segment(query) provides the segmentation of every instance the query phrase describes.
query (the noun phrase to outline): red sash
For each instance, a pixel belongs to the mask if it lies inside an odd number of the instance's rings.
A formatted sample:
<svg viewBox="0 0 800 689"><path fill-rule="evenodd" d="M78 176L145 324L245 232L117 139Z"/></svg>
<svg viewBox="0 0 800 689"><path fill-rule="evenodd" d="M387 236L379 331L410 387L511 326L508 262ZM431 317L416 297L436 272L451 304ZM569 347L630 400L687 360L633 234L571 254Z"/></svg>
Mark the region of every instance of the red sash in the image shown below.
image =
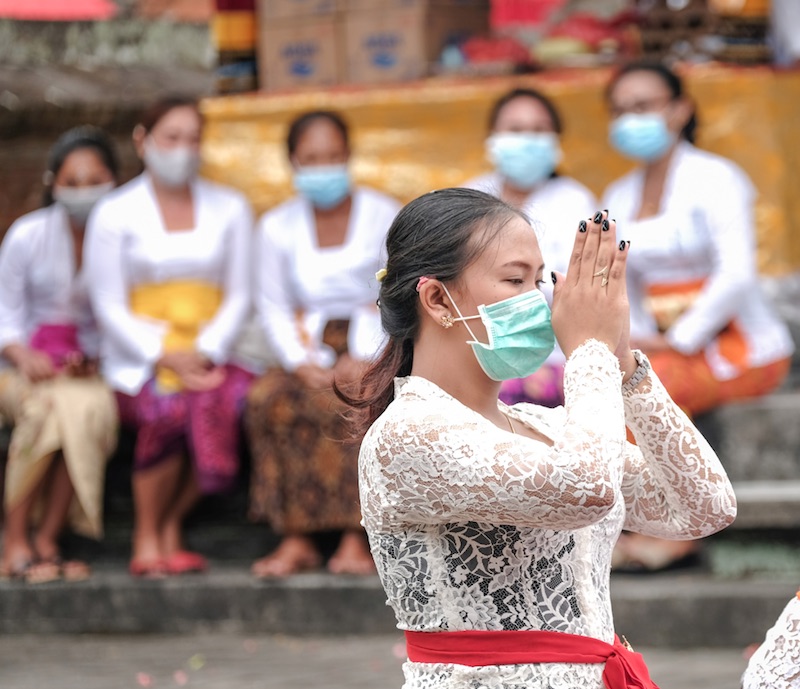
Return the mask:
<svg viewBox="0 0 800 689"><path fill-rule="evenodd" d="M473 667L503 665L546 663L605 663L603 679L606 689L659 689L651 679L643 657L626 645L616 636L613 645L591 637L548 631L522 630L509 631L405 632L408 657L411 662L453 664Z"/></svg>

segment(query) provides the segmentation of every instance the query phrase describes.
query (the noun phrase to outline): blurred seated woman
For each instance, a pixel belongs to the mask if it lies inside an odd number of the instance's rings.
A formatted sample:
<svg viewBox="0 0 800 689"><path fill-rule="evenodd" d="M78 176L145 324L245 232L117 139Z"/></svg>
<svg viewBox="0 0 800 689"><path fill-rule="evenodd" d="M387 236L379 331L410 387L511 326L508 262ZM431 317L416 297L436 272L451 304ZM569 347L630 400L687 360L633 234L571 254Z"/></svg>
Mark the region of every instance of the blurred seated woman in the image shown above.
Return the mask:
<svg viewBox="0 0 800 689"><path fill-rule="evenodd" d="M489 119L489 135L485 143L487 155L495 170L465 183L466 187L493 194L536 220L535 225L539 242L548 261L546 270L566 272L570 256L574 218L592 216L597 205L594 196L584 185L572 178L558 173L557 168L562 159L560 140L563 130L562 119L554 103L543 94L532 89L519 88L506 93L493 104ZM554 407L563 404L563 384L564 356L558 346L542 367L528 378L503 381L499 398L508 404L528 402ZM548 301L552 298L552 286L547 286Z"/></svg>
<svg viewBox="0 0 800 689"><path fill-rule="evenodd" d="M766 395L776 389L788 374L793 344L788 329L771 308L759 284L756 265L754 206L757 192L743 170L729 160L693 146L696 124L693 105L685 95L681 78L660 63L629 64L616 74L606 92L611 117L610 142L619 152L639 163L633 171L611 184L605 193L603 205L614 210L621 237L634 246L628 268L628 292L631 310L631 338L634 346L645 352L673 400L692 417L729 402ZM654 571L693 559L695 543L658 541L624 535L616 552L621 566Z"/></svg>
<svg viewBox="0 0 800 689"><path fill-rule="evenodd" d="M284 576L322 565L318 535L324 532L341 532L341 538L327 566L331 572L363 574L375 571L360 521L357 479L358 441L349 438L340 403L333 391L334 378L342 385L359 377L364 365L379 349L382 335L377 305L376 271L381 267L385 235L400 205L375 189L353 187L348 166L350 151L347 125L337 113L320 111L303 114L290 125L287 146L297 196L263 215L257 234L256 305L266 338L280 363L253 385L248 397L246 422L253 458L250 511L254 519L267 521L282 538L276 550L254 564L252 570L256 577Z"/></svg>
<svg viewBox="0 0 800 689"><path fill-rule="evenodd" d="M98 336L88 297L82 252L87 216L96 202L116 185L118 170L116 156L108 136L94 127L83 126L65 132L52 148L45 177L44 207L20 218L11 226L0 248L0 420L13 426L5 477L2 575L37 584L57 579L78 580L91 574L86 562L62 560L57 539L69 519L76 532L99 539L103 531L103 492L106 461L116 445L117 419L113 395L97 373ZM32 538L29 533L36 516L38 521Z"/></svg>
<svg viewBox="0 0 800 689"><path fill-rule="evenodd" d="M86 259L92 299L102 333L103 373L117 394L121 422L137 431L134 455L133 491L135 516L130 573L135 576L160 576L205 570L206 558L183 547L182 522L201 495L227 492L237 480L240 403L253 376L229 362L229 352L249 311L251 212L243 195L198 177L202 120L195 101L174 96L154 103L134 129L134 141L145 168L143 173L104 199L92 217L87 238Z"/></svg>

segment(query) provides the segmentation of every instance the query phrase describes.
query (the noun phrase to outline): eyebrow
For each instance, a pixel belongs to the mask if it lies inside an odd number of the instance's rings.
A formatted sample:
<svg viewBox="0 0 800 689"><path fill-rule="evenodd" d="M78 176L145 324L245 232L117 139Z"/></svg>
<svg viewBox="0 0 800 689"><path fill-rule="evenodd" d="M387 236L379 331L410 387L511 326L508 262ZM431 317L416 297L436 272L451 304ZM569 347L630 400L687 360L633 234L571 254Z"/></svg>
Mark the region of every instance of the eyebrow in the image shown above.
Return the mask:
<svg viewBox="0 0 800 689"><path fill-rule="evenodd" d="M531 265L524 261L518 260L514 260L501 265L500 268L515 267L521 268L529 271L531 269ZM537 273L544 271L544 263L541 263L536 271Z"/></svg>

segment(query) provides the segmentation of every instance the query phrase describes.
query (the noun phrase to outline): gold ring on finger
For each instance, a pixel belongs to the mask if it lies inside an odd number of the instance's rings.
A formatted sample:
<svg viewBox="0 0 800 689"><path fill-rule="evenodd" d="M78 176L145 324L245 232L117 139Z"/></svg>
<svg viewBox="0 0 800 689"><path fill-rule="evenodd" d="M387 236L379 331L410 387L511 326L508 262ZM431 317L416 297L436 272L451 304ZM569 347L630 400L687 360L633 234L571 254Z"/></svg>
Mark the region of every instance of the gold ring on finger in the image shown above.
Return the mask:
<svg viewBox="0 0 800 689"><path fill-rule="evenodd" d="M605 287L608 284L609 280L606 276L603 276L602 279L601 283L601 287Z"/></svg>
<svg viewBox="0 0 800 689"><path fill-rule="evenodd" d="M593 274L593 277L602 277L605 279L608 273L608 266L604 266L602 269Z"/></svg>

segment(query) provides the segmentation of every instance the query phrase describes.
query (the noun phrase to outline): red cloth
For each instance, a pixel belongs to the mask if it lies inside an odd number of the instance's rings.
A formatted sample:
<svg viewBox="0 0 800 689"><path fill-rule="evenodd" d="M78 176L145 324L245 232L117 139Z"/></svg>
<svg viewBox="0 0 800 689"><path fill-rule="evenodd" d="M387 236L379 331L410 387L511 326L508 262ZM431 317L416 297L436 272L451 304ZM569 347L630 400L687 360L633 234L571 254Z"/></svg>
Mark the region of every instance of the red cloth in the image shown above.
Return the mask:
<svg viewBox="0 0 800 689"><path fill-rule="evenodd" d="M0 0L0 17L22 20L55 21L99 20L108 19L116 13L116 5L110 0L40 0L24 2L17 0Z"/></svg>
<svg viewBox="0 0 800 689"><path fill-rule="evenodd" d="M643 657L626 647L616 635L613 645L591 637L548 631L523 630L509 631L405 632L409 660L413 662L455 664L473 667L541 663L605 663L603 679L606 689L659 689L651 679Z"/></svg>

